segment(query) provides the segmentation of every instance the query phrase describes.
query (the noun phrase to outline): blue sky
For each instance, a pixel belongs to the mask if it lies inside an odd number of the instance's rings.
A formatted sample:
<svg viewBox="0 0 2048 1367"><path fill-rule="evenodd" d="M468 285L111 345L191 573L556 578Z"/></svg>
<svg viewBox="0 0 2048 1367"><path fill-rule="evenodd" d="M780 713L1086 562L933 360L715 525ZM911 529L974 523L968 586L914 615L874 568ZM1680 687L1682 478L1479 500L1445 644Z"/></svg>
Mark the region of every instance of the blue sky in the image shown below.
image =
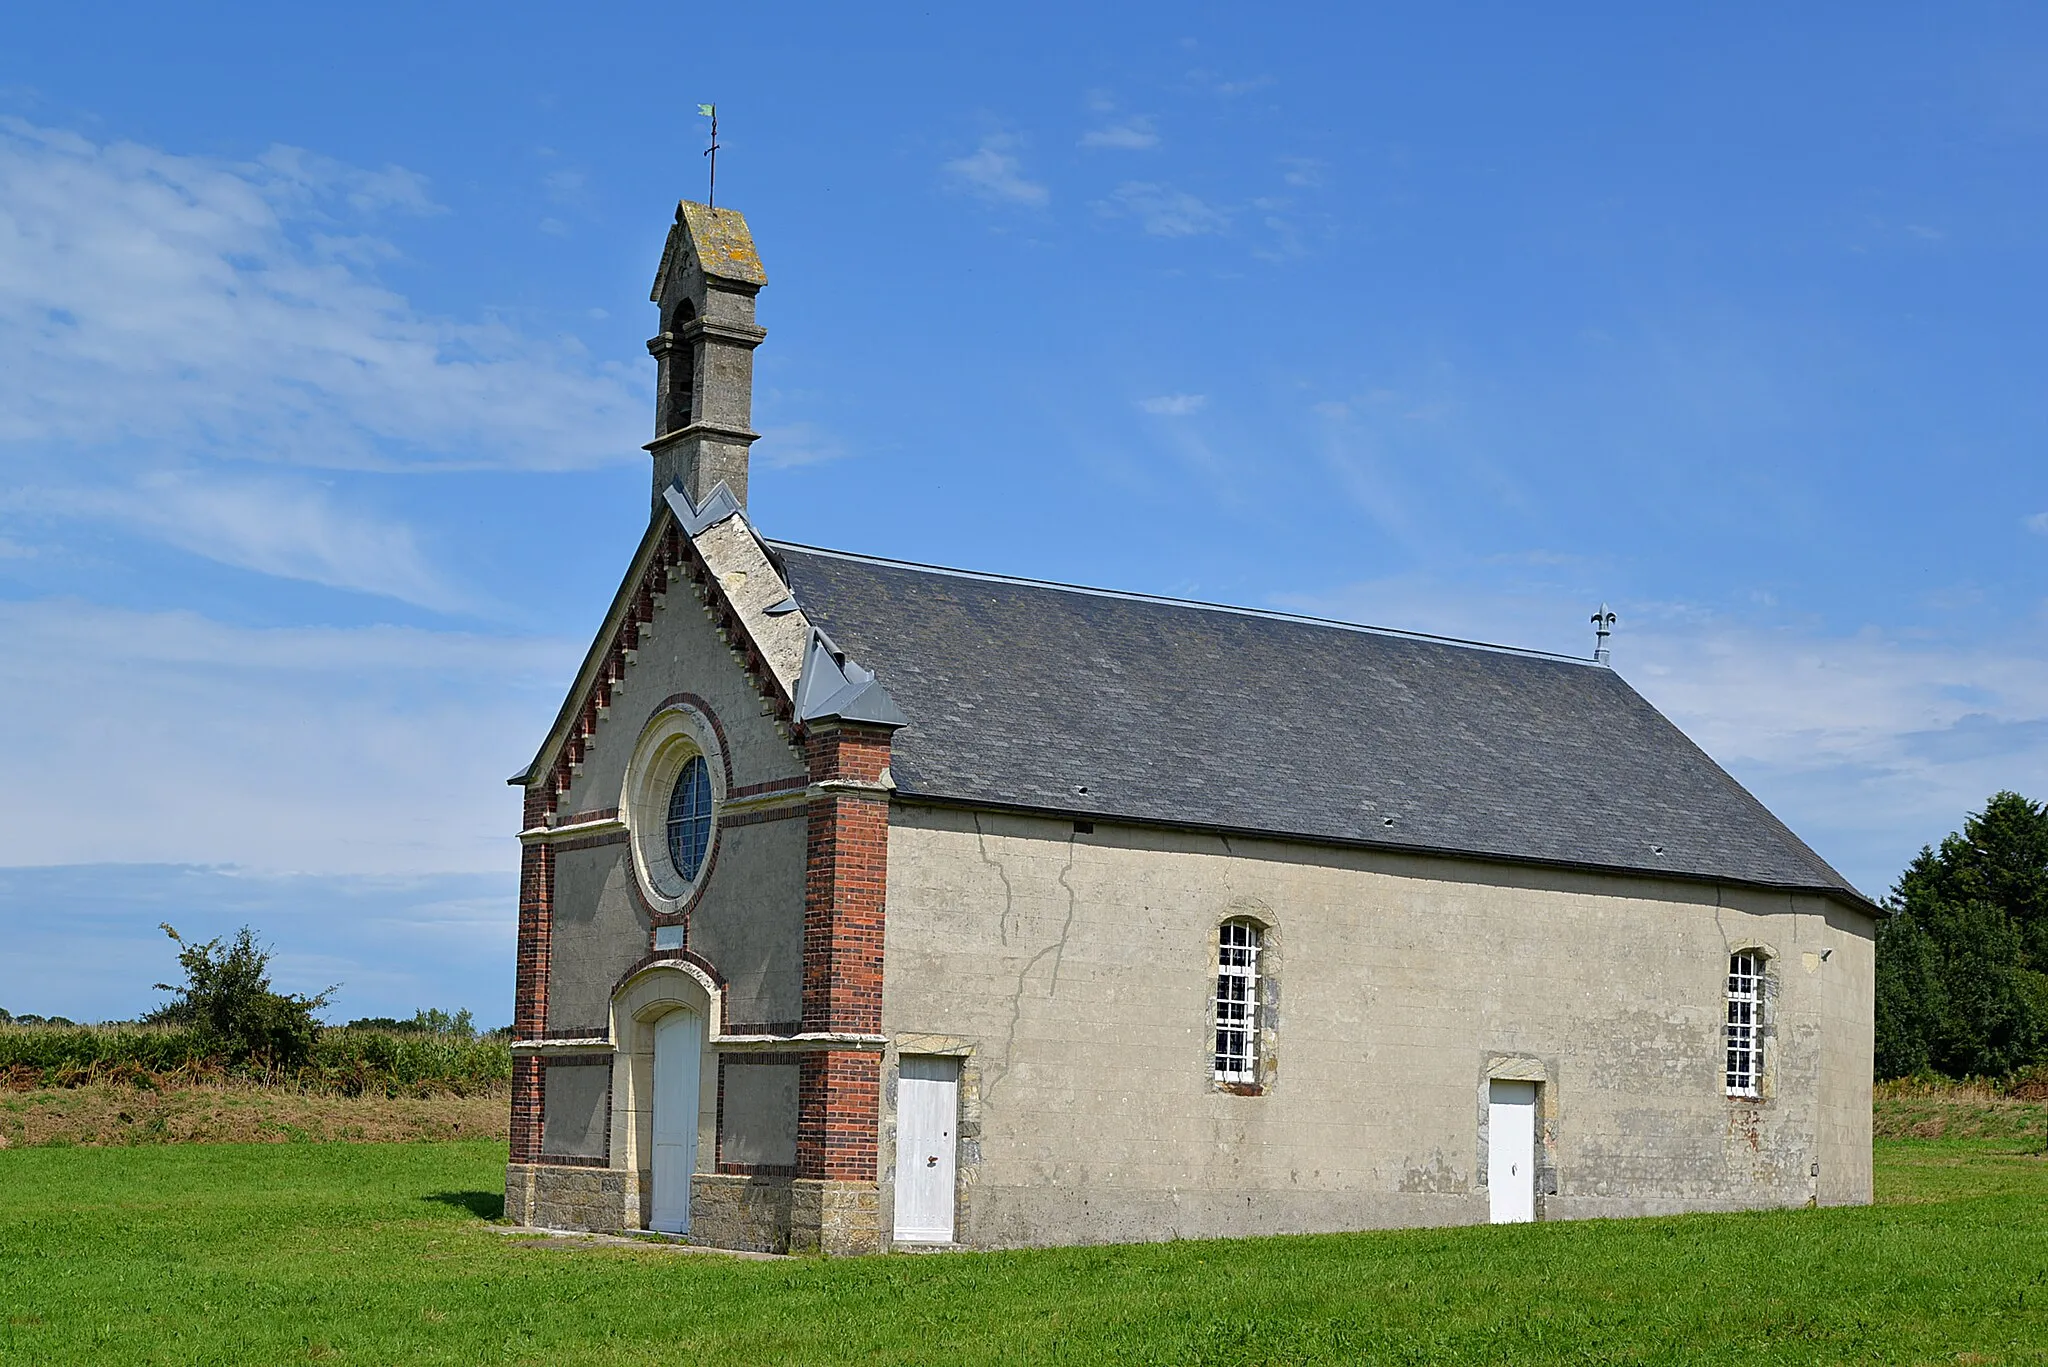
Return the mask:
<svg viewBox="0 0 2048 1367"><path fill-rule="evenodd" d="M645 522L653 316L645 294L677 196L703 190L701 100L721 105L720 201L747 212L766 264L752 511L770 535L911 559L1294 610L1580 653L1602 599L1621 613L1615 665L1863 888L1881 894L1908 857L2000 787L2048 797L2048 471L2043 464L2048 16L2020 6L1294 8L1039 5L1015 16L894 6L761 8L708 24L689 6L147 7L15 7L0 25L0 718L9 781L0 792L0 1007L101 1018L144 1010L173 964L155 922L206 935L251 922L279 947L279 980L310 991L338 981L342 1015L442 1006L509 1018L517 796L501 780L526 762Z"/></svg>

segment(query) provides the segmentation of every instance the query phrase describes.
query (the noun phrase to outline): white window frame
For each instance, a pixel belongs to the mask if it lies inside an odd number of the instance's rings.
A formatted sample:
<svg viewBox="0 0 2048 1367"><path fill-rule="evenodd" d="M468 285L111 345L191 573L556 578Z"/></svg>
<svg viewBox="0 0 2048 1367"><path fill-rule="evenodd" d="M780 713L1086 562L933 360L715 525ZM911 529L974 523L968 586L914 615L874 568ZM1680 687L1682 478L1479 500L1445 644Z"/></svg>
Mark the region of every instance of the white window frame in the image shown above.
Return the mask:
<svg viewBox="0 0 2048 1367"><path fill-rule="evenodd" d="M1730 954L1726 983L1724 1037L1724 1086L1727 1097L1743 1099L1761 1099L1764 1070L1765 1022L1768 994L1767 974L1768 956L1758 948L1743 948Z"/></svg>
<svg viewBox="0 0 2048 1367"><path fill-rule="evenodd" d="M1263 947L1263 928L1254 922L1236 919L1221 923L1217 935L1217 976L1212 1008L1213 1042L1213 1080L1221 1086L1258 1086L1260 1068L1260 960Z"/></svg>

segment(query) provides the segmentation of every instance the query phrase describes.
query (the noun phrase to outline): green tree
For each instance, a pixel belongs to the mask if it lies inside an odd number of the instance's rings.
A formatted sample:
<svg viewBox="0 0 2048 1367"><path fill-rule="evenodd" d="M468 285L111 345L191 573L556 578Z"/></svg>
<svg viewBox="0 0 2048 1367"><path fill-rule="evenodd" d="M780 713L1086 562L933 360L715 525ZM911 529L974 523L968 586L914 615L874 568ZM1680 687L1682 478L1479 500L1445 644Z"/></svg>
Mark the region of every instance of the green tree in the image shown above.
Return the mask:
<svg viewBox="0 0 2048 1367"><path fill-rule="evenodd" d="M149 1018L155 1021L185 1025L205 1032L233 1062L295 1068L305 1062L318 1035L320 1023L313 1014L327 1004L336 988L332 987L313 997L273 991L267 970L273 951L256 943L254 932L246 925L229 941L186 942L167 922L160 926L180 948L178 959L186 980L182 988L159 982L157 990L173 992L176 996Z"/></svg>
<svg viewBox="0 0 2048 1367"><path fill-rule="evenodd" d="M2004 1075L2048 1058L2048 809L2011 792L1997 793L1937 848L1924 848L1904 872L1890 897L1890 914L1878 932L1876 1062L1880 1075L1899 1076L1929 1069L1949 1076Z"/></svg>
<svg viewBox="0 0 2048 1367"><path fill-rule="evenodd" d="M452 1014L437 1008L422 1008L412 1018L405 1020L392 1017L366 1017L349 1021L345 1028L392 1033L417 1033L471 1039L476 1035L472 1013L467 1007Z"/></svg>
<svg viewBox="0 0 2048 1367"><path fill-rule="evenodd" d="M1879 925L1876 949L1875 1071L1880 1078L1908 1077L1932 1070L1930 1042L1938 1036L1947 1007L1942 958L1932 939L1912 916L1896 910Z"/></svg>

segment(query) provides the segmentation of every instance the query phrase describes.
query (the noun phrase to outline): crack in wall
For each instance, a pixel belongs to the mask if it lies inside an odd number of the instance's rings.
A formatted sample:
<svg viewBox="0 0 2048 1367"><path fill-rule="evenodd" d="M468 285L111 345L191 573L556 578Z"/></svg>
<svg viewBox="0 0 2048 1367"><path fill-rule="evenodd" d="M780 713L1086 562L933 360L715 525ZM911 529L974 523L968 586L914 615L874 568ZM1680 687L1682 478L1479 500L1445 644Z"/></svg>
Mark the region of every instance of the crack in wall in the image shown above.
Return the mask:
<svg viewBox="0 0 2048 1367"><path fill-rule="evenodd" d="M1014 910L1014 891L1007 873L1000 860L991 857L986 844L987 834L983 828L981 813L975 812L972 816L976 833L977 853L982 863L992 869L1003 885L1004 893L1004 905L999 917L999 932L1001 943L1007 946L1009 942L1009 924Z"/></svg>
<svg viewBox="0 0 2048 1367"><path fill-rule="evenodd" d="M1033 970L1050 955L1053 961L1046 996L1049 1001L1056 995L1058 973L1077 910L1077 895L1066 877L1074 866L1076 850L1073 840L1069 835L1067 859L1056 880L1067 893L1067 907L1058 938L1033 954L1020 968L1010 1003L1011 1008L999 1063L984 1070L983 1100L993 1101L996 1089L1011 1071L1016 1031L1021 1017L1022 999L1026 984ZM1011 886L1005 875L1003 881L1007 893Z"/></svg>

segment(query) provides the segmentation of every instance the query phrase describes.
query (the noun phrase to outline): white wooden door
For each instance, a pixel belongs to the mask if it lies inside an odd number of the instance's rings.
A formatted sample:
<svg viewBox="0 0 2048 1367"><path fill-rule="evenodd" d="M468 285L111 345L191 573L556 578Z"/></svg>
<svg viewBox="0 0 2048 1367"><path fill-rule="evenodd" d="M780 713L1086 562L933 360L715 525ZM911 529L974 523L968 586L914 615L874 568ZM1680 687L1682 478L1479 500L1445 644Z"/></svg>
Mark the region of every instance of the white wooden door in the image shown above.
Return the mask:
<svg viewBox="0 0 2048 1367"><path fill-rule="evenodd" d="M900 1058L898 1082L894 1238L901 1243L951 1243L954 1238L954 1222L959 1070L957 1059L907 1056Z"/></svg>
<svg viewBox="0 0 2048 1367"><path fill-rule="evenodd" d="M679 1234L688 1233L691 1177L696 1165L703 1022L694 1012L678 1009L658 1019L654 1034L654 1085L652 1127L652 1229Z"/></svg>
<svg viewBox="0 0 2048 1367"><path fill-rule="evenodd" d="M1491 1200L1491 1222L1496 1223L1526 1222L1535 1219L1535 1124L1537 1087L1534 1082L1494 1080L1489 1085L1488 1127L1489 1131L1488 1181Z"/></svg>

